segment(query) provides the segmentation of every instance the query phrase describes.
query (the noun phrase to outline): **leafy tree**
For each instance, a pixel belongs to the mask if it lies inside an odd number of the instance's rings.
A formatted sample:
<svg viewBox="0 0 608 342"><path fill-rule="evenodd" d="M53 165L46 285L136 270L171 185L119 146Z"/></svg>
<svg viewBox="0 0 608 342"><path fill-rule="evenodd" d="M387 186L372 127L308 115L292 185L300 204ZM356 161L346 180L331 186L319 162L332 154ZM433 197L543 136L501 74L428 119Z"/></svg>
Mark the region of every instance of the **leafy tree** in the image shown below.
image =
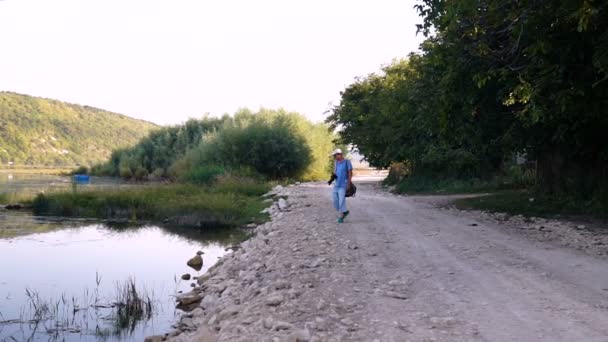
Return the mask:
<svg viewBox="0 0 608 342"><path fill-rule="evenodd" d="M608 4L604 1L524 1L422 0L416 6L424 21L417 27L427 38L418 53L384 67L381 73L360 78L343 92L340 104L334 108L327 121L340 130L343 142L354 144L373 165L386 166L393 162L405 162L412 175L443 179L452 178L491 177L505 169L505 164L518 153L537 161L537 181L543 191L553 193L577 193L588 198L608 190L604 177L608 172L608 141L601 136L608 128L608 117L605 112L608 106Z"/></svg>
<svg viewBox="0 0 608 342"><path fill-rule="evenodd" d="M538 160L539 182L546 192L577 192L588 195L593 193L606 172L608 143L602 136L608 127L608 117L604 114L608 104L608 24L606 20L608 4L604 1L462 1L425 0L418 6L425 20L421 27L428 35L430 27L434 27L444 46L451 48L458 43L464 48L455 52L467 59L476 59L482 63L470 74L482 90L489 81L496 84L496 95L506 109L505 113L517 121L524 131L515 141L517 150L525 151Z"/></svg>

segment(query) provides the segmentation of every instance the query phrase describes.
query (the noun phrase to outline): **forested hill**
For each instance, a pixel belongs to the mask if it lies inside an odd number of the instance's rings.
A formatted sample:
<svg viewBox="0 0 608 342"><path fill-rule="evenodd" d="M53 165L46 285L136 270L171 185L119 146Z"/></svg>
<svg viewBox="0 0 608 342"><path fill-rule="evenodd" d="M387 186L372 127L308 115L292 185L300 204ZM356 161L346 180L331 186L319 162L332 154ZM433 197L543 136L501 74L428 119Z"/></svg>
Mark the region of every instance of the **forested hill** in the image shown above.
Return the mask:
<svg viewBox="0 0 608 342"><path fill-rule="evenodd" d="M60 101L35 97L8 92L0 92L0 161L3 167L11 161L18 165L71 166L78 164L88 165L106 160L113 150L134 145L157 126L151 123L91 107L65 103Z"/></svg>

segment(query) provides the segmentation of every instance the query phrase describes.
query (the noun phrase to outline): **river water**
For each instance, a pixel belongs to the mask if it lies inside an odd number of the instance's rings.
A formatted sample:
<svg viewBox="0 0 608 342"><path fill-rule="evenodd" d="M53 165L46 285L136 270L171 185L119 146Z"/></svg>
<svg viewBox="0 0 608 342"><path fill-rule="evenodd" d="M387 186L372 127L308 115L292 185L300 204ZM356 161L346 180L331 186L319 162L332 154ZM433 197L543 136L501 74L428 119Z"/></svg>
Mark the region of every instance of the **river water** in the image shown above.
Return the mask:
<svg viewBox="0 0 608 342"><path fill-rule="evenodd" d="M243 232L231 230L202 230L180 227L165 227L150 225L133 226L129 224L61 218L34 217L31 213L0 210L0 341L141 341L147 336L167 332L179 313L175 308L174 296L181 291L186 292L194 280L187 281L181 280L182 274L201 275L225 252L225 248L243 239ZM129 281L134 283L138 294L152 302L152 315L122 325L117 318L117 307L112 307L117 301L119 290ZM53 176L29 175L14 175L9 179L6 174L0 174L0 191L9 187L30 192L40 191L52 183L69 185L69 179ZM204 267L198 272L186 266L186 261L198 252L203 251Z"/></svg>

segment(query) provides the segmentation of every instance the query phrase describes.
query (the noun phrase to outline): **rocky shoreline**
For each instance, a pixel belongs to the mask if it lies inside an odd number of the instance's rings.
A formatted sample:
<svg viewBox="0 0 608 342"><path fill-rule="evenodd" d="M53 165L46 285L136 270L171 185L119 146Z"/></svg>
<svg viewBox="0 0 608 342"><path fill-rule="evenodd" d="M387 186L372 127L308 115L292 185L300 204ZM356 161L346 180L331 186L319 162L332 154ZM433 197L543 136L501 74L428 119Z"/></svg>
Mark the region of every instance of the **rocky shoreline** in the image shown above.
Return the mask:
<svg viewBox="0 0 608 342"><path fill-rule="evenodd" d="M203 275L196 279L197 286L187 293L178 295L176 299L179 308L185 311L174 326L174 330L163 335L147 337L146 341L251 341L252 334L269 336L269 341L311 341L311 332L304 327L298 327L288 322L273 317L273 313L281 306L300 295L302 285L296 286L281 275L271 271L279 261L276 257L275 243L272 241L282 234L281 228L285 223L282 219L285 212L289 211L297 205L292 198L288 203L286 198L293 195L293 186L287 187L277 186L265 196L271 205L265 210L271 217L271 221L255 227L251 238L220 259ZM321 261L317 260L308 266L315 269Z"/></svg>

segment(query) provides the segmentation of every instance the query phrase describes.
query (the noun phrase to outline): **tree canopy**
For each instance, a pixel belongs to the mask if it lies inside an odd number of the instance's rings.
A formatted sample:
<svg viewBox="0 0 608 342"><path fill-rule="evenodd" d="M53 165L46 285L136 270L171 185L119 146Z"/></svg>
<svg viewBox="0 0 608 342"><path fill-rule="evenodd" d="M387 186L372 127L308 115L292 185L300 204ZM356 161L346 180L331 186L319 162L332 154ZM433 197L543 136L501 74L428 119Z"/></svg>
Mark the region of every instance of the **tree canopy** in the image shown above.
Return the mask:
<svg viewBox="0 0 608 342"><path fill-rule="evenodd" d="M420 33L426 36L420 52L386 66L379 73L360 78L342 92L341 102L333 110L327 122L340 129L343 141L355 145L373 165L385 166L396 160L410 165L412 174L443 178L488 177L497 173L516 155L525 155L530 160L537 162L537 182L545 192L576 192L590 197L605 185L608 141L601 136L608 128L608 22L607 3L603 1L526 1L421 0L416 6L421 16Z"/></svg>

